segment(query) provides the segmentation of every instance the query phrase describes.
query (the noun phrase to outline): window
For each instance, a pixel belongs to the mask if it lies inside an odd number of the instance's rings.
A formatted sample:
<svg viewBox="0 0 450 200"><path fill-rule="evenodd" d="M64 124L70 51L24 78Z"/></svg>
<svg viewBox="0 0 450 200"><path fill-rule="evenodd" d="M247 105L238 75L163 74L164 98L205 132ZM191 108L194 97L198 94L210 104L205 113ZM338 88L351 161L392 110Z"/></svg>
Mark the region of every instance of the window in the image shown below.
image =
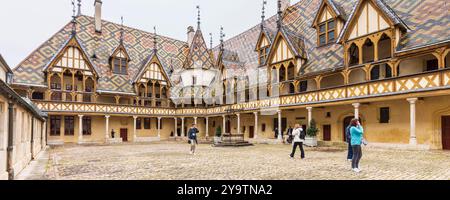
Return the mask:
<svg viewBox="0 0 450 200"><path fill-rule="evenodd" d="M141 126L142 122L141 118L137 118L136 121L136 129L142 129L142 124Z"/></svg>
<svg viewBox="0 0 450 200"><path fill-rule="evenodd" d="M388 107L383 107L385 108L380 108L380 123L389 123L390 119L390 108Z"/></svg>
<svg viewBox="0 0 450 200"><path fill-rule="evenodd" d="M50 89L59 90L61 89L61 84L57 83L51 83L50 87L52 88Z"/></svg>
<svg viewBox="0 0 450 200"><path fill-rule="evenodd" d="M58 136L60 135L61 121L61 117L59 116L51 116L50 119L50 136Z"/></svg>
<svg viewBox="0 0 450 200"><path fill-rule="evenodd" d="M259 51L259 64L262 65L265 63L269 52L269 46L264 46L266 47L262 47Z"/></svg>
<svg viewBox="0 0 450 200"><path fill-rule="evenodd" d="M75 118L72 116L68 116L64 117L64 127L65 125L64 131L64 135L71 136L75 135L74 134L74 123L75 125L74 120Z"/></svg>
<svg viewBox="0 0 450 200"><path fill-rule="evenodd" d="M32 99L37 100L43 100L44 98L44 93L40 92L34 92L32 95Z"/></svg>
<svg viewBox="0 0 450 200"><path fill-rule="evenodd" d="M85 117L81 120L83 120L83 135L90 135L92 134L91 129L91 125L92 121L91 117Z"/></svg>
<svg viewBox="0 0 450 200"><path fill-rule="evenodd" d="M430 60L426 61L426 71L431 71L438 70L438 60L436 59L432 59L434 60Z"/></svg>
<svg viewBox="0 0 450 200"><path fill-rule="evenodd" d="M72 91L72 87L73 88L71 84L66 84L66 91Z"/></svg>
<svg viewBox="0 0 450 200"><path fill-rule="evenodd" d="M301 81L300 84L300 92L306 92L308 87L308 82L306 81Z"/></svg>
<svg viewBox="0 0 450 200"><path fill-rule="evenodd" d="M151 119L149 118L144 118L144 129L148 129L146 130L151 129Z"/></svg>
<svg viewBox="0 0 450 200"><path fill-rule="evenodd" d="M318 45L320 46L325 45L329 43L334 42L336 38L336 29L335 31L336 24L334 19L332 19L318 25Z"/></svg>
<svg viewBox="0 0 450 200"><path fill-rule="evenodd" d="M123 49L120 49L116 54L112 56L111 61L111 65L113 72L113 73L118 74L124 74L124 75L128 74L127 71L128 63L128 59Z"/></svg>

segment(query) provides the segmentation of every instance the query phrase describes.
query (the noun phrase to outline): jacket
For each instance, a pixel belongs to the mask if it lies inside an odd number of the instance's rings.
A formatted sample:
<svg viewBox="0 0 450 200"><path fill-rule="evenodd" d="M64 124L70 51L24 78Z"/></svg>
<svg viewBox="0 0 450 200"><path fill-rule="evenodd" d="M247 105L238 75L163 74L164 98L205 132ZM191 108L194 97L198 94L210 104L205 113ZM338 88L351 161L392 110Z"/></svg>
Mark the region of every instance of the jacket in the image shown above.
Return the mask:
<svg viewBox="0 0 450 200"><path fill-rule="evenodd" d="M199 133L199 130L196 128L190 128L188 134L188 138L191 140L197 140L197 133Z"/></svg>
<svg viewBox="0 0 450 200"><path fill-rule="evenodd" d="M294 137L293 143L294 141L294 143L297 142L304 142L304 140L300 138L301 132L303 132L303 129L301 128L296 128L298 129L294 129L292 134Z"/></svg>
<svg viewBox="0 0 450 200"><path fill-rule="evenodd" d="M362 143L363 136L364 130L362 126L359 126L355 127L351 127L350 129L351 141L351 145L361 145Z"/></svg>

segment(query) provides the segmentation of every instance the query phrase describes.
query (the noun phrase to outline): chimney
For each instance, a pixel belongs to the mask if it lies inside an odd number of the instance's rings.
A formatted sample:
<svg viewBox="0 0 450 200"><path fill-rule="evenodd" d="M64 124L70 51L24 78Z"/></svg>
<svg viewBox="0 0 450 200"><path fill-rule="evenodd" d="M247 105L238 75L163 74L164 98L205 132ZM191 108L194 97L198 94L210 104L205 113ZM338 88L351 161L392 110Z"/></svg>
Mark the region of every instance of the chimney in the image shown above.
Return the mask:
<svg viewBox="0 0 450 200"><path fill-rule="evenodd" d="M280 0L281 2L281 11L283 11L283 12L291 5L290 0Z"/></svg>
<svg viewBox="0 0 450 200"><path fill-rule="evenodd" d="M95 17L94 15L95 21L95 31L99 33L103 32L102 31L102 24L101 13L102 1L100 0L95 0L94 7L95 5Z"/></svg>
<svg viewBox="0 0 450 200"><path fill-rule="evenodd" d="M189 46L191 45L195 34L194 28L191 26L190 25L187 29L187 41Z"/></svg>

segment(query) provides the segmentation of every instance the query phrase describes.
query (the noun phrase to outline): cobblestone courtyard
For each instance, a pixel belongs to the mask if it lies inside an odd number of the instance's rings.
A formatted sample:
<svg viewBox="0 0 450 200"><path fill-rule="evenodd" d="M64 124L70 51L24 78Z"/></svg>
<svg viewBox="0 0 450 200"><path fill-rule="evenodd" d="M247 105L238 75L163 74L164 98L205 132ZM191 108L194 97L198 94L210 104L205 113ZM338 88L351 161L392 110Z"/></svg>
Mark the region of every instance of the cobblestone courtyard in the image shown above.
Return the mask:
<svg viewBox="0 0 450 200"><path fill-rule="evenodd" d="M24 177L28 179L52 179L75 180L79 179L122 180L168 180L177 179L188 180L197 179L214 180L218 179L259 180L285 179L289 180L318 179L349 179L353 180L366 179L392 179L396 180L435 179L450 180L450 152L440 151L410 151L364 148L361 166L363 172L356 174L350 170L350 164L345 160L346 156L345 149L335 147L329 148L306 149L307 159L301 160L297 151L296 159L292 160L288 156L292 146L286 145L257 145L252 147L238 148L214 148L209 145L199 145L197 154L193 156L188 153L189 148L188 144L171 142L163 142L151 144L128 144L108 146L68 146L51 149L43 156L50 158L45 166L45 174L42 176Z"/></svg>

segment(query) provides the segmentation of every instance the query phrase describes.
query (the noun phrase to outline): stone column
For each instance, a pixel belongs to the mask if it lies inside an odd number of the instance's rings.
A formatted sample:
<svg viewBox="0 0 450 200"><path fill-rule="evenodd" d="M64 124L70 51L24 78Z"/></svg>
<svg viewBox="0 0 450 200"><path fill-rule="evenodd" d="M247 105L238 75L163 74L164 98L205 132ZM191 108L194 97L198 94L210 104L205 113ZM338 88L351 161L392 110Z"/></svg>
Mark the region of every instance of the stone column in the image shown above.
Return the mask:
<svg viewBox="0 0 450 200"><path fill-rule="evenodd" d="M226 115L221 116L223 117L223 123L222 134L223 136L226 132Z"/></svg>
<svg viewBox="0 0 450 200"><path fill-rule="evenodd" d="M355 118L359 120L360 119L359 114L359 108L361 104L359 103L355 103L353 104L352 104L354 108L354 114Z"/></svg>
<svg viewBox="0 0 450 200"><path fill-rule="evenodd" d="M195 117L194 118L194 124L198 125L197 124L197 119L199 118Z"/></svg>
<svg viewBox="0 0 450 200"><path fill-rule="evenodd" d="M161 121L162 117L158 117L158 127L157 128L158 138L161 138L161 132L160 134L161 126Z"/></svg>
<svg viewBox="0 0 450 200"><path fill-rule="evenodd" d="M241 122L240 118L240 114L236 114L237 118L237 134L240 135L241 133L240 120Z"/></svg>
<svg viewBox="0 0 450 200"><path fill-rule="evenodd" d="M181 117L182 122L181 133L182 137L186 137L184 127L184 117Z"/></svg>
<svg viewBox="0 0 450 200"><path fill-rule="evenodd" d="M277 113L278 113L278 140L282 141L283 140L282 135L282 114L280 109Z"/></svg>
<svg viewBox="0 0 450 200"><path fill-rule="evenodd" d="M175 127L174 132L174 136L172 137L176 138L178 134L177 131L177 119L178 118L174 117L174 129Z"/></svg>
<svg viewBox="0 0 450 200"><path fill-rule="evenodd" d="M257 139L258 135L258 112L254 112L255 120L254 136L254 139Z"/></svg>
<svg viewBox="0 0 450 200"><path fill-rule="evenodd" d="M137 118L138 118L137 116L133 116L133 122L134 120L133 125L133 142L137 142Z"/></svg>
<svg viewBox="0 0 450 200"><path fill-rule="evenodd" d="M308 111L308 119L307 117L308 122L307 126L309 127L312 119L312 112L313 108L312 107L308 107L306 108Z"/></svg>
<svg viewBox="0 0 450 200"><path fill-rule="evenodd" d="M206 117L205 120L206 120L205 135L205 139L208 139L209 135L209 117Z"/></svg>
<svg viewBox="0 0 450 200"><path fill-rule="evenodd" d="M109 122L110 116L108 115L105 116L106 121L105 126L105 137L106 143L109 138Z"/></svg>
<svg viewBox="0 0 450 200"><path fill-rule="evenodd" d="M78 115L79 119L79 129L78 142L79 144L83 142L83 115Z"/></svg>
<svg viewBox="0 0 450 200"><path fill-rule="evenodd" d="M410 105L410 143L411 145L415 145L417 144L416 133L416 103L418 99L419 98L410 98L406 100L409 101Z"/></svg>

